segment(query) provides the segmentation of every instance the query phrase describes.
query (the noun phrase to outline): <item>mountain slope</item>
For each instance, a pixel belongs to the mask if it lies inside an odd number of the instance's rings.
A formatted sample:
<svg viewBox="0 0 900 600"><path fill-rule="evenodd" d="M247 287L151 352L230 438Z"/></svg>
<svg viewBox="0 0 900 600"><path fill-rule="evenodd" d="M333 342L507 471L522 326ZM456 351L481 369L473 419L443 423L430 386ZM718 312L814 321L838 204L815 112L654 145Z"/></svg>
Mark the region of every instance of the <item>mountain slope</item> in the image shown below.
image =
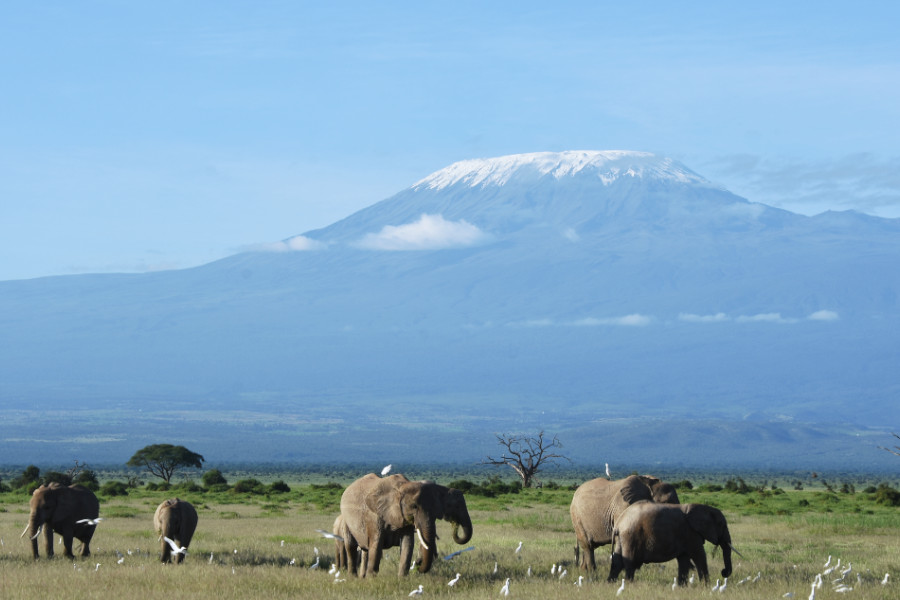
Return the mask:
<svg viewBox="0 0 900 600"><path fill-rule="evenodd" d="M77 276L0 283L0 396L7 411L3 440L29 439L7 431L37 407L54 411L103 441L69 448L130 456L140 439L153 443L166 434L201 440L229 459L263 451L258 460L304 456L302 448L286 453L284 445L300 436L323 440L357 430L361 456L371 456L387 430L412 445L390 451L439 456L420 433L429 430L445 447L466 431L466 460L477 460L496 431L545 428L572 434L566 446L584 461L607 439L607 450L650 461L665 453L659 423L707 423L709 430L728 432L691 450L677 431L679 454L669 460L692 464L797 458L797 447L819 430L823 444L859 461L871 433L889 429L900 417L896 374L900 256L900 223L850 212L807 217L747 201L713 185L672 160L635 152L573 152L531 154L456 163L328 227L283 241L278 252L242 253L199 268L154 274ZM35 447L16 441L16 452L57 453L64 441L86 437L54 431ZM652 424L660 445L648 445L638 430L608 430L622 419ZM747 451L764 430L783 442Z"/></svg>

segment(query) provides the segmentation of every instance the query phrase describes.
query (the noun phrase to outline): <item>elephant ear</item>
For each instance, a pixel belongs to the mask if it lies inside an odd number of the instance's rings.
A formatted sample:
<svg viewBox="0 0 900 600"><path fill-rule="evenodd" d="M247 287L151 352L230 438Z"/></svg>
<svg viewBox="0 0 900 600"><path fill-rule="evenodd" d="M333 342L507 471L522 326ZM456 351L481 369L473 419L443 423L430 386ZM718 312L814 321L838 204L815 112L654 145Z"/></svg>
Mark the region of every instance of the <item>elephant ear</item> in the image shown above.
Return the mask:
<svg viewBox="0 0 900 600"><path fill-rule="evenodd" d="M640 477L632 475L625 479L619 493L625 502L629 505L641 500L649 500L653 498L648 487Z"/></svg>
<svg viewBox="0 0 900 600"><path fill-rule="evenodd" d="M692 504L685 507L685 515L690 528L700 535L706 540L715 545L720 545L721 542L719 538L720 524L724 522L724 515L717 509L708 505L698 504Z"/></svg>
<svg viewBox="0 0 900 600"><path fill-rule="evenodd" d="M427 482L422 485L417 499L418 505L425 509L427 513L436 519L443 519L445 515L445 503L449 489L432 482Z"/></svg>
<svg viewBox="0 0 900 600"><path fill-rule="evenodd" d="M369 494L366 498L366 502L367 508L376 514L389 525L393 528L397 529L404 526L404 517L401 508L401 493L400 488L395 488L392 486L383 484L377 486L372 494Z"/></svg>

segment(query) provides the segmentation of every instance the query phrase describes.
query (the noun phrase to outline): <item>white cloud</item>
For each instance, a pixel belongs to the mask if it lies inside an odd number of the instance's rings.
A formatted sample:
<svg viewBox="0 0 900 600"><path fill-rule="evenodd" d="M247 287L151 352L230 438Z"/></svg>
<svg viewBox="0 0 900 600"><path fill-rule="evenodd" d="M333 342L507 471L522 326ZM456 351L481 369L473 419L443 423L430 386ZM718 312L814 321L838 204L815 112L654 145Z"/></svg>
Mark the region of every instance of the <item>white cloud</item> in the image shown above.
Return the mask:
<svg viewBox="0 0 900 600"><path fill-rule="evenodd" d="M261 244L250 247L249 251L272 252L307 251L323 249L325 244L317 240L298 235L283 241Z"/></svg>
<svg viewBox="0 0 900 600"><path fill-rule="evenodd" d="M794 323L798 320L789 318L783 318L780 313L762 313L748 316L744 315L738 317L737 321L742 323L745 322L762 322L785 323Z"/></svg>
<svg viewBox="0 0 900 600"><path fill-rule="evenodd" d="M580 237L574 228L567 228L561 233L565 238L574 243L580 241Z"/></svg>
<svg viewBox="0 0 900 600"><path fill-rule="evenodd" d="M719 312L719 313L708 315L701 315L685 313L679 313L678 320L686 322L699 323L725 322L731 319L724 313Z"/></svg>
<svg viewBox="0 0 900 600"><path fill-rule="evenodd" d="M359 247L377 250L430 250L473 246L486 242L490 236L465 220L455 221L447 221L440 215L423 214L417 222L397 226L387 225L380 232L368 234L357 243Z"/></svg>
<svg viewBox="0 0 900 600"><path fill-rule="evenodd" d="M602 319L590 317L578 320L572 323L574 326L602 326L606 325L629 326L648 326L652 321L652 317L635 313L635 314L611 318L602 318Z"/></svg>
<svg viewBox="0 0 900 600"><path fill-rule="evenodd" d="M840 316L836 312L828 310L820 310L811 314L807 317L809 320L824 321L831 321L838 320Z"/></svg>

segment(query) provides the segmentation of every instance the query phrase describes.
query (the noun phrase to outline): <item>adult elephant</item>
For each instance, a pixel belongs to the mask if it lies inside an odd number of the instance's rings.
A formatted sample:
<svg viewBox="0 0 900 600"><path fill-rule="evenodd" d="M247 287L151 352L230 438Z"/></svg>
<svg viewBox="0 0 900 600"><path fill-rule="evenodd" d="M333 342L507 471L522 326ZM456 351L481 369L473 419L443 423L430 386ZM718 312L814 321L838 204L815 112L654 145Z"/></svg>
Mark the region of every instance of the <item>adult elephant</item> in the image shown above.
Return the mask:
<svg viewBox="0 0 900 600"><path fill-rule="evenodd" d="M430 481L411 481L399 474L383 477L373 474L368 474L349 485L341 497L341 517L354 543L345 543L349 571L370 577L378 572L383 550L395 546L400 546L399 575L404 577L410 570L415 537L419 540L421 559L418 569L422 574L429 571L437 551L435 523L437 519L447 520L453 524L452 535L457 544L466 544L472 537L472 524L462 492ZM359 551L365 551L366 561L364 568L359 568Z"/></svg>
<svg viewBox="0 0 900 600"><path fill-rule="evenodd" d="M161 545L161 562L166 563L170 562L178 564L184 561L186 550L189 546L196 528L198 517L196 510L189 502L176 498L164 500L157 508L154 515L154 529L160 537ZM184 549L179 551L172 547L173 542L178 549ZM172 543L168 542L165 538L170 539Z"/></svg>
<svg viewBox="0 0 900 600"><path fill-rule="evenodd" d="M615 521L627 507L639 501L646 500L661 503L677 504L679 501L675 487L652 476L641 476L633 475L613 482L602 477L582 483L575 491L570 508L570 515L577 539L576 558L582 569L593 571L596 567L594 551L597 547L611 543Z"/></svg>
<svg viewBox="0 0 900 600"><path fill-rule="evenodd" d="M732 541L725 516L719 509L703 504L689 504L671 505L642 501L629 506L618 520L613 534L614 544L608 581L616 581L620 572L624 569L626 579L633 580L635 570L647 563L661 563L674 559L678 561L678 585L685 585L692 562L701 580L708 582L709 574L704 544L705 540L722 548L724 567L720 573L727 578L732 572Z"/></svg>
<svg viewBox="0 0 900 600"><path fill-rule="evenodd" d="M54 482L47 485L42 485L35 489L30 500L30 516L28 525L22 536L28 533L31 539L33 556L36 560L39 556L38 547L38 536L43 530L47 557L54 557L53 532L59 533L63 537L64 553L67 558L75 558L72 551L73 537L82 542L80 556L85 557L90 556L90 542L96 528L96 520L99 514L99 501L93 492L80 485L67 486Z"/></svg>

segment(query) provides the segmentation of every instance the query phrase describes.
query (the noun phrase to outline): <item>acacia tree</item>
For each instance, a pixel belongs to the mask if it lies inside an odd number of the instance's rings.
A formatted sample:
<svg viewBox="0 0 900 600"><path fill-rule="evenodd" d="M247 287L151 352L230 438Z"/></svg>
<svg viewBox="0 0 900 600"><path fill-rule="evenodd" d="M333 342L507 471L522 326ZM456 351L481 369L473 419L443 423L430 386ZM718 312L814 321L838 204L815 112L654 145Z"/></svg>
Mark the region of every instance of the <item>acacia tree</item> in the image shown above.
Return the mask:
<svg viewBox="0 0 900 600"><path fill-rule="evenodd" d="M567 457L552 450L563 447L556 434L551 440L546 438L543 430L536 436L532 436L505 434L496 434L498 442L505 449L499 457L488 456L480 463L497 466L506 465L514 469L522 480L523 487L530 487L535 476L543 466L550 462L560 459L571 460Z"/></svg>
<svg viewBox="0 0 900 600"><path fill-rule="evenodd" d="M204 457L187 449L183 446L176 446L169 444L157 444L147 446L137 451L127 462L127 466L144 467L152 474L163 479L167 484L178 469L186 467L201 468Z"/></svg>

